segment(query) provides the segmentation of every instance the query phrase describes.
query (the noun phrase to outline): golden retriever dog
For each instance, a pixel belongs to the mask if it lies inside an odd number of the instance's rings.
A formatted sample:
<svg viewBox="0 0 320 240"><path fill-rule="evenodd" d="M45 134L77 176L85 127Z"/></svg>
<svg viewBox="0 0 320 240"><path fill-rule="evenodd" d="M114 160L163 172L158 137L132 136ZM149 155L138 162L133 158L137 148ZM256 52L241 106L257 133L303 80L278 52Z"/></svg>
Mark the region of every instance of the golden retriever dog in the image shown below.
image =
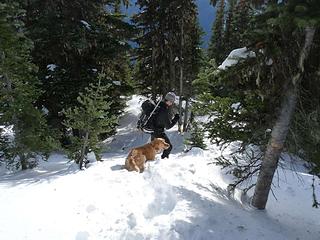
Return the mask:
<svg viewBox="0 0 320 240"><path fill-rule="evenodd" d="M170 145L166 143L164 139L160 138L155 138L154 140L149 143L139 147L133 148L129 153L126 159L125 163L125 167L128 171L132 171L143 172L145 167L145 162L148 161L155 160L155 158L156 154L162 152L163 150L168 149Z"/></svg>

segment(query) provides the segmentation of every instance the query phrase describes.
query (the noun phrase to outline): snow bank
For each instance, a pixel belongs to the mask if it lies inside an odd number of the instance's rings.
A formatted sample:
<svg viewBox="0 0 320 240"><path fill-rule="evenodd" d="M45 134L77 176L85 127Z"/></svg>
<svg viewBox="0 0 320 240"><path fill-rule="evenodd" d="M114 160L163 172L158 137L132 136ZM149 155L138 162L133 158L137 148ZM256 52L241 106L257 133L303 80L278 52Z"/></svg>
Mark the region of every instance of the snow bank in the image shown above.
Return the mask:
<svg viewBox="0 0 320 240"><path fill-rule="evenodd" d="M0 238L8 240L24 239L37 240L57 240L85 240L152 239L165 240L186 239L190 240L209 239L223 239L227 240L242 239L303 239L314 240L319 239L320 231L319 210L311 208L311 176L303 172L293 173L290 169L278 170L279 177L274 180L276 200L271 195L265 211L254 210L246 203L228 193L227 188L230 178L225 176L219 167L209 163L220 154L219 147L212 145L205 151L195 148L185 154L183 150L183 137L178 134L176 128L167 132L174 146L173 152L169 159L161 160L158 155L155 161L147 163L146 170L140 174L123 169L125 158L130 148L146 143L149 139L149 135L136 132L133 121L137 119L138 109L143 98L135 95L128 103L125 114L122 119L118 134L105 142L106 149L102 157L104 161L92 164L90 168L80 171L61 154L53 154L47 162L43 162L35 169L13 174L4 174L0 176ZM320 195L319 189L316 194Z"/></svg>
<svg viewBox="0 0 320 240"><path fill-rule="evenodd" d="M222 70L226 70L227 68L235 65L242 59L256 57L256 54L252 51L247 48L248 47L242 47L244 48L240 48L232 50L228 56L220 66L218 66L218 69Z"/></svg>

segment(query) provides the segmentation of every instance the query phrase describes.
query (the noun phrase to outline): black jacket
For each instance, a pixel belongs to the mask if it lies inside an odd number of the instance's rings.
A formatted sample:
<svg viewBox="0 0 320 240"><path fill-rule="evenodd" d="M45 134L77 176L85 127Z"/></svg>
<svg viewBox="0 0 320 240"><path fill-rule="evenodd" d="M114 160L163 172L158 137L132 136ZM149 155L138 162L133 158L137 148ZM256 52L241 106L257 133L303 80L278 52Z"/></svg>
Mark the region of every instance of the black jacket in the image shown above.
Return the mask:
<svg viewBox="0 0 320 240"><path fill-rule="evenodd" d="M155 117L154 124L155 128L155 132L164 132L164 129L169 129L173 127L177 122L179 118L177 117L175 117L171 120L169 116L169 109L165 102L161 101L158 108L157 113Z"/></svg>

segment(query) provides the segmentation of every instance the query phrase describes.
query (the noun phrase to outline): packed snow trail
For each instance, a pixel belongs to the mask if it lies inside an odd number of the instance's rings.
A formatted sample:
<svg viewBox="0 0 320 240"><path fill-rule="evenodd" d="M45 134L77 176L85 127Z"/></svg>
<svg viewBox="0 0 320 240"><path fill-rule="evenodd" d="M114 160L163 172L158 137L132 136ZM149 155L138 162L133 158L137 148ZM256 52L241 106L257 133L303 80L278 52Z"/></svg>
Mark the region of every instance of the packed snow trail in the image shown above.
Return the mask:
<svg viewBox="0 0 320 240"><path fill-rule="evenodd" d="M302 172L297 173L298 177L290 170L279 170L280 187L274 189L277 200L270 196L266 211L259 211L252 208L237 196L230 196L226 190L231 177L224 175L220 168L212 164L213 158L221 153L215 145L206 151L195 148L184 154L183 137L174 129L168 132L174 147L169 159L162 160L158 155L154 162L148 162L144 173L129 172L123 168L126 155L132 147L142 145L148 141L149 135L136 131L135 126L141 102L135 95L129 102L124 116L121 120L117 135L105 141L104 162L92 163L88 169L80 171L61 154L53 154L47 162L43 162L35 169L13 174L1 174L0 179L0 239L9 240L52 240L92 240L107 239L116 240L121 239L196 240L222 239L229 240L284 239L317 240L320 235L320 219L319 210L311 208L311 176Z"/></svg>

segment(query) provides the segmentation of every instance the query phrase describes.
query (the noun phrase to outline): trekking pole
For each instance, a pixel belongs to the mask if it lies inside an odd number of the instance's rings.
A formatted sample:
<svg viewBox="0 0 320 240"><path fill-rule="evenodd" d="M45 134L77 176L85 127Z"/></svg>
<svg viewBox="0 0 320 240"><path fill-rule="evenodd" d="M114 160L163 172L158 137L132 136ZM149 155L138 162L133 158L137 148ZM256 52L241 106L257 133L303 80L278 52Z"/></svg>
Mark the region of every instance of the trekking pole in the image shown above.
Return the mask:
<svg viewBox="0 0 320 240"><path fill-rule="evenodd" d="M152 115L155 111L160 103L162 99L162 97L160 97L160 99L153 110L150 114L147 120L144 125L146 125L151 117Z"/></svg>

